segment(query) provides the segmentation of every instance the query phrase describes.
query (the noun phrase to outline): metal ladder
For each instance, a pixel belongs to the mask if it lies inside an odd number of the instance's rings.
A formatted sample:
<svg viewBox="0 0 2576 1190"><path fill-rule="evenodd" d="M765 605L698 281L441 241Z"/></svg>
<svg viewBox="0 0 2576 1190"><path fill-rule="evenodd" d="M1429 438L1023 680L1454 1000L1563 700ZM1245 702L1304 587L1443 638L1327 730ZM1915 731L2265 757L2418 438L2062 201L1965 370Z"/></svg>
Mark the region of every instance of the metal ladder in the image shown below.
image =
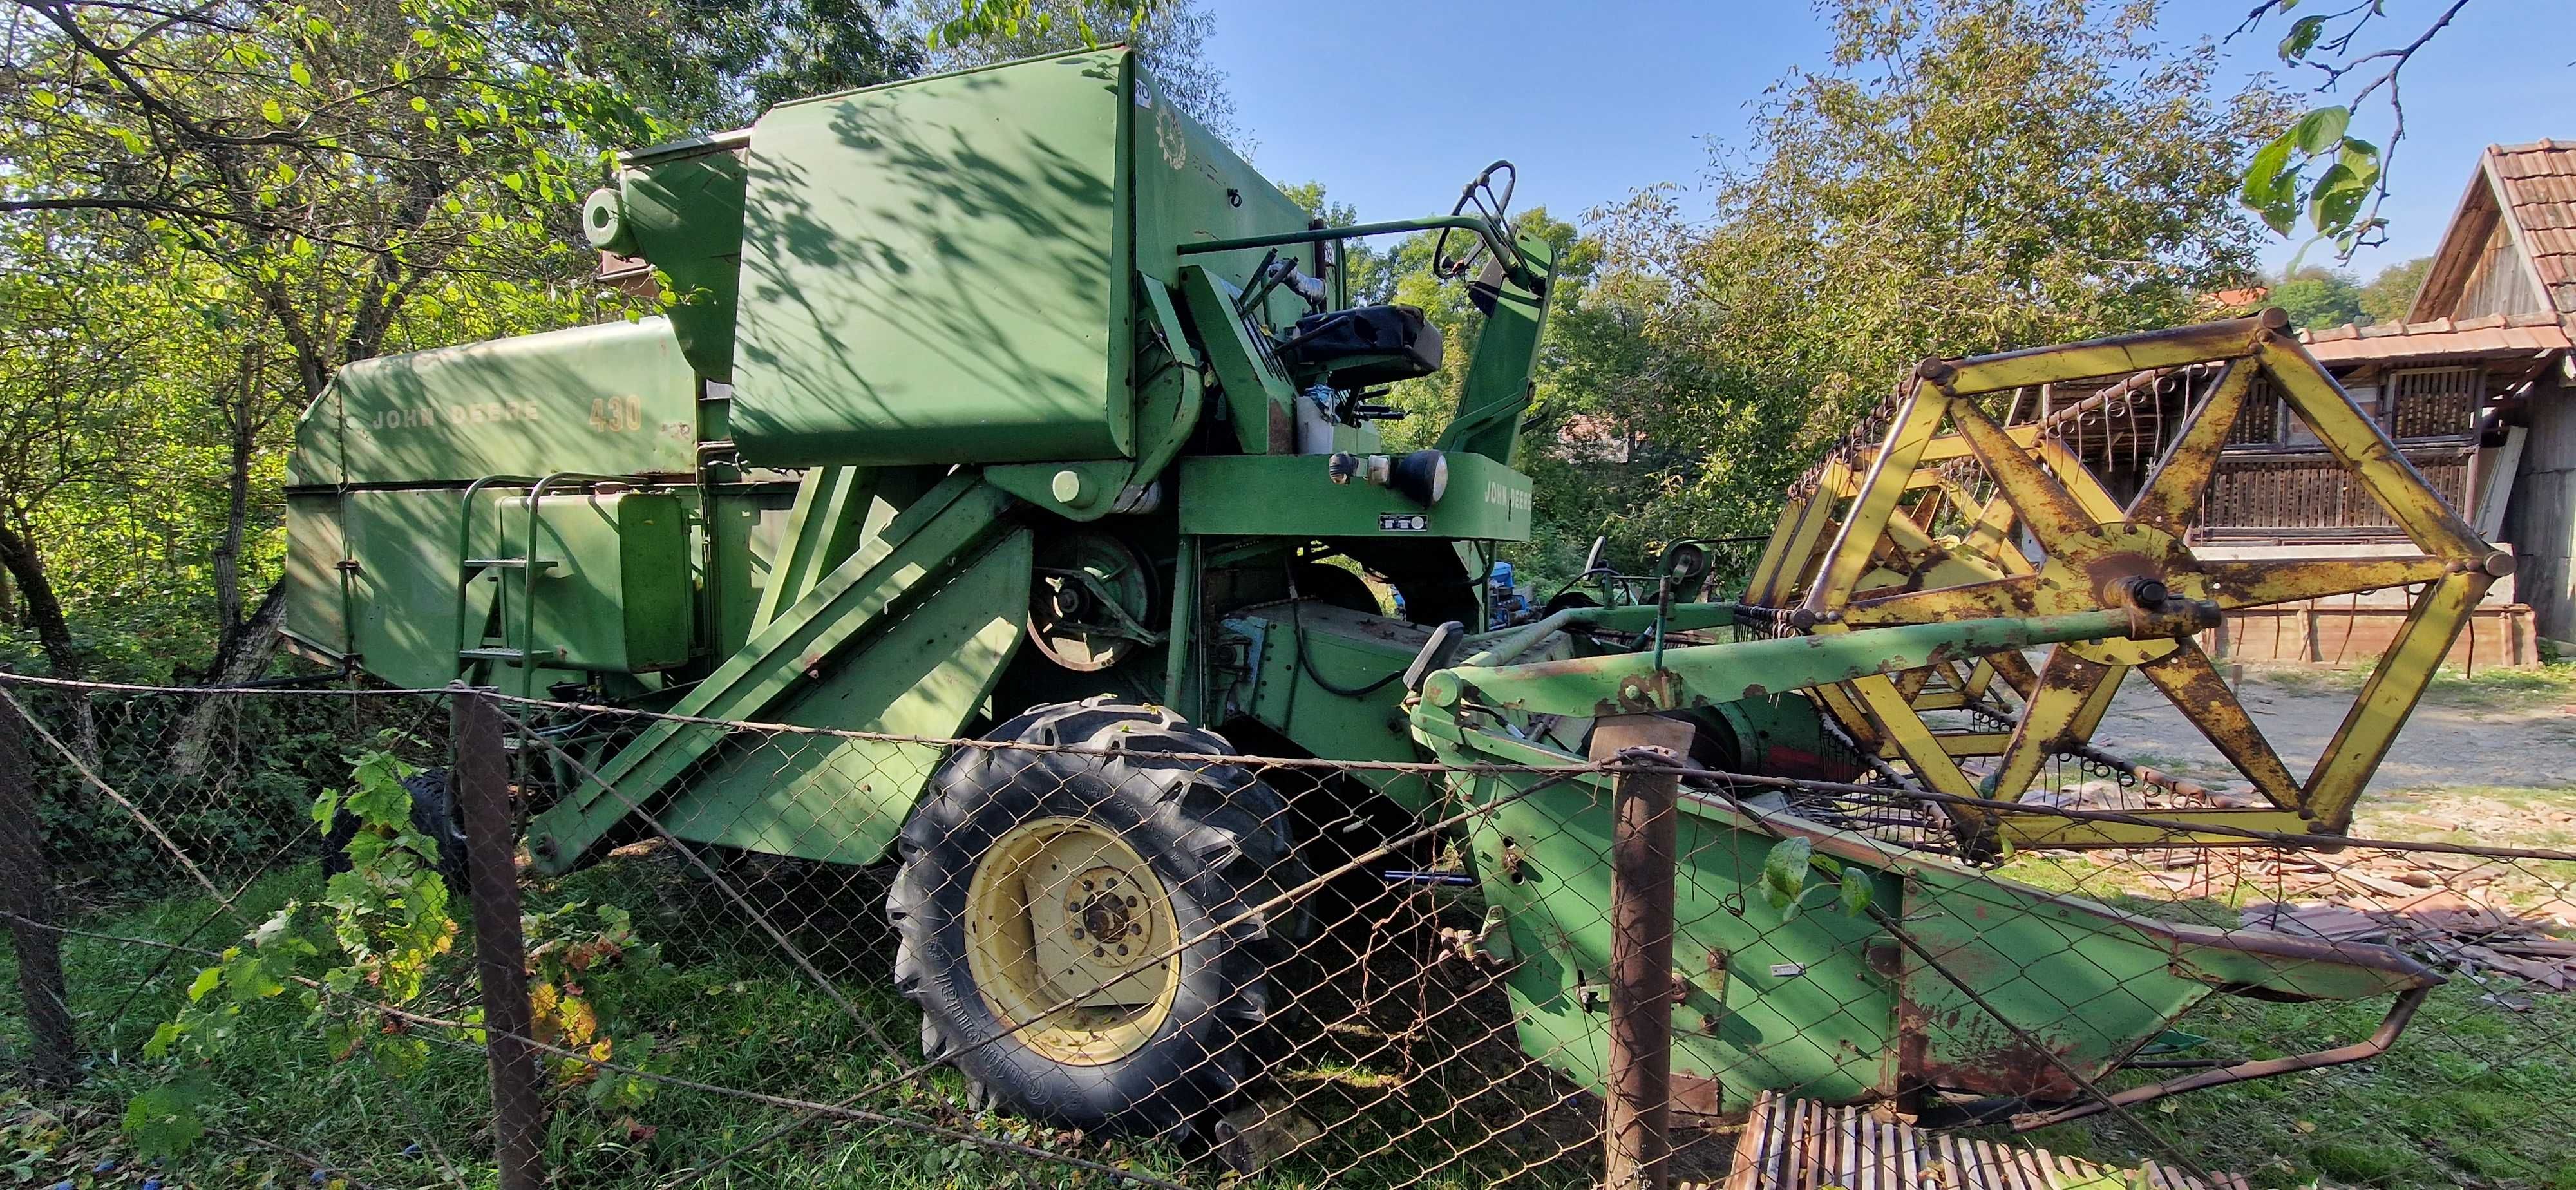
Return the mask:
<svg viewBox="0 0 2576 1190"><path fill-rule="evenodd" d="M542 649L535 638L535 611L539 577L565 565L563 560L536 556L542 525L541 499L556 484L588 485L606 481L648 486L643 477L565 471L544 476L492 475L477 479L466 488L460 505L455 641L460 679L472 682L481 667L507 665L520 669L520 696L533 698L535 677L541 659L562 659L563 649ZM483 488L495 485L528 485L528 492L517 500L528 510L524 551L520 556L472 556L474 501ZM470 617L472 584L487 576L495 582L494 599L503 618L502 641L508 641L509 586L504 576L512 572L520 574L518 609L520 648L480 643L482 617ZM496 505L493 540L496 547L506 540L502 519L509 501Z"/></svg>

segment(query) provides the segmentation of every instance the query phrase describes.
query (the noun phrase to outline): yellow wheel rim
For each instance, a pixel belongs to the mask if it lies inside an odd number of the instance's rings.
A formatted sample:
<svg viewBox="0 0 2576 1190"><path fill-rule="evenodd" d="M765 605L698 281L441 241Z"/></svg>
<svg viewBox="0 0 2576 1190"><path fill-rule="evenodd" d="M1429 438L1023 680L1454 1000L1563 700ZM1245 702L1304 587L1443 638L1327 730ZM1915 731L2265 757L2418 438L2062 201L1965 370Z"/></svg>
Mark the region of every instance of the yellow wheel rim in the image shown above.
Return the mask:
<svg viewBox="0 0 2576 1190"><path fill-rule="evenodd" d="M1006 1028L1022 1026L1018 1038L1053 1062L1097 1066L1125 1057L1143 1046L1167 1021L1179 980L1180 959L1169 954L1180 935L1167 889L1138 854L1113 832L1083 819L1052 817L1025 822L1004 833L979 861L968 885L965 932L968 966L983 1001Z"/></svg>

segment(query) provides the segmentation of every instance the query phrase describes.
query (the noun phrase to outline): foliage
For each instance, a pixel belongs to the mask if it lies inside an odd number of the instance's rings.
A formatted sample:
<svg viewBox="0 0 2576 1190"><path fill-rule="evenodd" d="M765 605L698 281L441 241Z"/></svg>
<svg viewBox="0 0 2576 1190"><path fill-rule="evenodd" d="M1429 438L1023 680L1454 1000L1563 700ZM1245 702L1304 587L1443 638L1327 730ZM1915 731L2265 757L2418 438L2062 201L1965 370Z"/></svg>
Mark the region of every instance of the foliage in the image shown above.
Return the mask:
<svg viewBox="0 0 2576 1190"><path fill-rule="evenodd" d="M1709 180L1717 218L1697 219L1674 188L1647 189L1602 216L1603 255L1589 292L1561 309L1547 380L1581 432L1532 440L1542 511L1569 505L1578 521L1543 511L1540 532L1568 554L1602 531L1631 570L1674 536L1767 533L1783 485L1924 356L1979 353L2195 321L2202 295L2249 279L2258 229L2235 204L2237 162L2277 107L2264 93L2218 104L2210 48L2167 49L2149 41L2143 14L2094 15L2072 0L1965 0L1945 5L1845 0L1828 7L1837 37L1830 71L1792 74L1775 84L1747 145L1717 152ZM1617 474L1598 457L1638 456Z"/></svg>
<svg viewBox="0 0 2576 1190"><path fill-rule="evenodd" d="M2378 146L2346 134L2352 113L2345 105L2327 105L2310 110L2257 151L2246 170L2242 186L2243 201L2275 232L2287 236L2297 226L2303 209L2317 238L2331 239L2345 257L2386 224L2382 218L2361 215L2363 204L2381 187L2383 163ZM2285 43L2284 60L2291 60L2291 48Z"/></svg>
<svg viewBox="0 0 2576 1190"><path fill-rule="evenodd" d="M2375 0L2291 16L2299 0L2258 0L2229 37L2264 31L2265 22L2277 16L2285 22L2276 49L2280 62L2315 80L2313 93L2331 101L2276 122L2277 134L2252 158L2243 176L2243 199L2277 233L2290 236L2304 209L2314 242L2332 241L2340 258L2348 260L2359 248L2384 243L2387 220L2377 213L2387 196L2395 153L2405 134L2405 113L2398 82L2408 63L2467 7L2470 0L2433 0L2415 13L2392 15L2388 0ZM2384 147L2347 134L2357 114L2384 107L2388 124ZM2420 19L2411 38L2373 49L2384 22Z"/></svg>
<svg viewBox="0 0 2576 1190"><path fill-rule="evenodd" d="M615 905L575 901L524 917L523 934L531 968L530 997L539 1042L583 1053L592 1061L558 1055L544 1057L560 1089L582 1088L586 1102L604 1109L627 1110L649 1100L654 1084L642 1075L606 1070L594 1063L613 1060L649 1074L667 1070L669 1057L657 1054L654 1035L622 1030L635 998L649 996L666 973L657 946L640 943L630 915Z"/></svg>
<svg viewBox="0 0 2576 1190"><path fill-rule="evenodd" d="M426 1061L425 1043L415 1037L400 1011L420 1001L436 960L451 949L457 932L435 842L416 831L411 819L411 794L402 781L419 770L381 747L357 757L349 789L326 791L311 807L317 825L346 812L359 824L347 847L349 869L331 877L319 904L289 900L194 978L179 1014L160 1025L142 1051L147 1058L179 1058L183 1064L171 1080L137 1095L127 1108L126 1131L146 1156L178 1155L202 1134L214 1087L194 1069L235 1045L245 1016L289 995L342 1058L365 1055L390 1077L402 1077ZM328 962L316 973L306 973L317 961Z"/></svg>
<svg viewBox="0 0 2576 1190"><path fill-rule="evenodd" d="M99 660L68 622L82 608L140 637L152 679L203 673L239 680L265 669L277 605L256 584L279 567L280 464L294 417L343 364L385 351L550 328L623 310L622 299L576 282L590 269L572 234L571 211L609 144L658 137L661 126L616 87L567 64L565 27L511 16L483 0L319 1L310 5L17 3L10 71L0 77L0 154L12 163L0 196L0 332L17 350L0 370L0 413L16 430L17 455L0 464L0 547L29 630L55 673L82 674Z"/></svg>
<svg viewBox="0 0 2576 1190"><path fill-rule="evenodd" d="M1833 890L1832 899L1848 917L1866 916L1873 899L1867 869L1851 869L1836 857L1815 854L1810 840L1794 836L1781 838L1767 853L1758 883L1766 902L1781 913L1783 922L1795 919L1810 899L1809 894L1823 887ZM1820 875L1824 878L1820 885L1813 879Z"/></svg>
<svg viewBox="0 0 2576 1190"><path fill-rule="evenodd" d="M2391 323L2405 320L2429 270L2432 257L2426 256L2385 267L2360 291L2359 302L2364 315L2373 323Z"/></svg>
<svg viewBox="0 0 2576 1190"><path fill-rule="evenodd" d="M326 790L309 808L314 824L324 827L345 814L357 822L345 852L350 867L330 877L319 900L288 899L193 979L177 1015L157 1027L141 1054L172 1063L165 1078L135 1093L126 1108L124 1131L145 1156L178 1155L202 1135L223 1094L209 1070L259 1032L252 1018L291 1005L302 1010L302 1032L320 1039L338 1063L364 1058L378 1077L407 1081L426 1069L432 1053L413 1019L436 990L458 981L452 958L460 929L435 842L416 829L407 779L421 771L390 749L411 743L388 733L354 759L347 790ZM652 998L666 976L657 947L640 941L629 914L612 904L573 901L523 919L538 1040L588 1057L547 1056L557 1094L595 1109L590 1129L651 1099L649 1076L669 1067L653 1036L635 1025L637 1002ZM643 1074L605 1071L595 1063L612 1059Z"/></svg>
<svg viewBox="0 0 2576 1190"><path fill-rule="evenodd" d="M314 852L318 831L308 811L322 789L347 781L346 752L365 744L380 725L418 732L424 727L416 707L396 707L379 700L233 697L215 700L162 696L76 700L23 689L16 694L42 722L65 723L73 700L94 704L100 744L93 771L154 818L174 841L220 882L235 883L252 877L256 864L281 863ZM129 899L138 895L163 895L180 875L165 852L124 809L98 794L80 775L40 746L35 766L50 863L94 898ZM202 700L217 703L206 746L207 761L194 776L180 776L168 763L166 739L188 721ZM444 747L437 739L401 745L407 755L422 759Z"/></svg>
<svg viewBox="0 0 2576 1190"><path fill-rule="evenodd" d="M2284 310L2295 328L2316 329L2363 321L2362 291L2349 275L2320 268L2301 269L2274 287L2268 303Z"/></svg>
<svg viewBox="0 0 2576 1190"><path fill-rule="evenodd" d="M681 0L640 5L612 0L544 0L532 10L568 31L563 53L584 75L615 80L638 104L675 129L710 132L748 125L769 107L786 100L879 84L911 76L924 68L920 40L890 17L883 0Z"/></svg>

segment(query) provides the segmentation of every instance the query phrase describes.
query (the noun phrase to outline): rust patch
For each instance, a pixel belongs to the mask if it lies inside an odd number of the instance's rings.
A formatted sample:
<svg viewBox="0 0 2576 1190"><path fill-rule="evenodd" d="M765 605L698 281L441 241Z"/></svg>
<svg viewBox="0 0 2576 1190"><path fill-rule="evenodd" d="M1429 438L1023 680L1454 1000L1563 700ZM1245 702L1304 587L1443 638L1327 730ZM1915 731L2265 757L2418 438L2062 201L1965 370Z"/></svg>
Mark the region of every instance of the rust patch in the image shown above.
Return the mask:
<svg viewBox="0 0 2576 1190"><path fill-rule="evenodd" d="M1673 1070L1669 1076L1668 1102L1672 1111L1678 1114L1715 1119L1723 1115L1723 1088L1719 1080L1680 1070Z"/></svg>

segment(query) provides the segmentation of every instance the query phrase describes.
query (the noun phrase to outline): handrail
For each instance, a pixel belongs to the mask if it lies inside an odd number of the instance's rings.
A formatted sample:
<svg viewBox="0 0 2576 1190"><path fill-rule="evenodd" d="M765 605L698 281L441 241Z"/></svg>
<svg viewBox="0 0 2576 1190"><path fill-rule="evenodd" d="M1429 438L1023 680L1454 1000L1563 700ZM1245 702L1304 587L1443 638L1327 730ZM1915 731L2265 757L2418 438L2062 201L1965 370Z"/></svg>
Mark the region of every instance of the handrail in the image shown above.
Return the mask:
<svg viewBox="0 0 2576 1190"><path fill-rule="evenodd" d="M466 624L468 602L467 589L471 579L462 573L465 564L471 557L471 531L474 497L488 484L533 484L539 482L535 477L506 474L497 474L476 479L464 490L460 505L459 549L456 556L460 570L457 588L454 621L454 650L460 663L467 647ZM496 551L500 544L496 538Z"/></svg>
<svg viewBox="0 0 2576 1190"><path fill-rule="evenodd" d="M1510 260L1513 271L1524 280L1534 277L1516 243L1482 218L1462 214L1318 228L1221 239L1178 245L1175 252L1185 255L1345 240L1408 232L1447 229L1475 231L1500 257Z"/></svg>
<svg viewBox="0 0 2576 1190"><path fill-rule="evenodd" d="M658 482L646 476L568 471L558 471L539 478L512 474L492 475L476 479L464 491L460 505L459 576L456 601L454 642L460 662L467 649L467 588L472 579L461 572L471 557L471 529L474 497L487 485L528 485L529 491L521 498L529 514L525 550L522 560L521 641L522 697L532 697L535 671L534 626L534 589L540 523L539 500L557 483L591 484L610 481L650 487ZM497 534L500 512L496 507L496 552L504 544Z"/></svg>

